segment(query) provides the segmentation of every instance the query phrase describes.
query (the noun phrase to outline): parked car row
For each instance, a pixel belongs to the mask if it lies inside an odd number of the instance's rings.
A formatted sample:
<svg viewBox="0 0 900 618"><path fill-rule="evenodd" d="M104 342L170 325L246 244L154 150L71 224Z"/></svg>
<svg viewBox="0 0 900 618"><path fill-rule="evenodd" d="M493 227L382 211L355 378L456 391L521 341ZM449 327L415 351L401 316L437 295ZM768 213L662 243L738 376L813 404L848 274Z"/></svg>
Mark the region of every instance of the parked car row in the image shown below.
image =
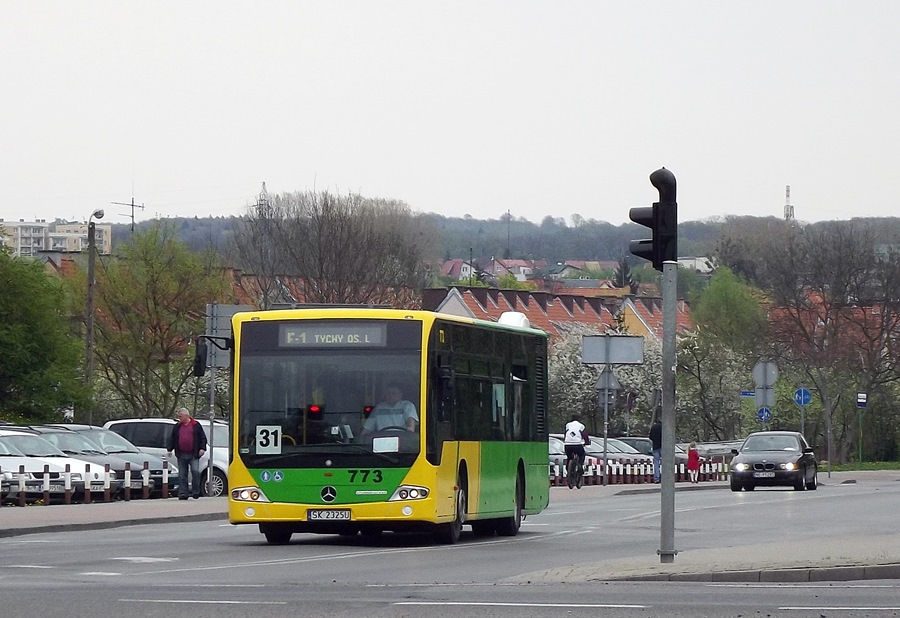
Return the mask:
<svg viewBox="0 0 900 618"><path fill-rule="evenodd" d="M551 434L548 440L549 444L549 459L550 473L551 479L554 475L554 470L558 468L560 474L564 476L565 472L566 456L562 434ZM585 465L585 476L591 476L598 463L598 459L586 454L584 465Z"/></svg>
<svg viewBox="0 0 900 618"><path fill-rule="evenodd" d="M652 443L650 438L634 436L619 436L617 440L626 443L641 453L652 457ZM686 450L676 443L674 457L676 466L686 466L688 457ZM703 457L700 461L704 461Z"/></svg>
<svg viewBox="0 0 900 618"><path fill-rule="evenodd" d="M120 435L144 452L163 458L167 457L167 449L172 430L177 421L172 418L137 418L112 420L105 423L104 427ZM227 478L229 443L229 426L225 421L202 419L196 419L203 428L211 447L200 460L201 475L205 482L209 477L210 469L210 457L212 457L212 490L208 492L213 497L226 494L228 486ZM173 456L168 456L171 467L178 463ZM207 493L204 483L204 495Z"/></svg>
<svg viewBox="0 0 900 618"><path fill-rule="evenodd" d="M0 499L10 501L18 498L21 476L26 501L41 500L46 488L52 501L62 501L66 493L66 473L68 468L68 488L74 501L85 500L85 493L103 494L108 490L113 497L120 497L125 490L126 468L130 470L130 490L143 490L142 472L145 461L148 467L151 495L161 495L163 482L163 461L151 454L142 452L113 432L99 427L66 425L22 426L5 424L0 427ZM178 471L176 466L169 466L169 492L177 489ZM103 443L117 445L114 454L103 447Z"/></svg>

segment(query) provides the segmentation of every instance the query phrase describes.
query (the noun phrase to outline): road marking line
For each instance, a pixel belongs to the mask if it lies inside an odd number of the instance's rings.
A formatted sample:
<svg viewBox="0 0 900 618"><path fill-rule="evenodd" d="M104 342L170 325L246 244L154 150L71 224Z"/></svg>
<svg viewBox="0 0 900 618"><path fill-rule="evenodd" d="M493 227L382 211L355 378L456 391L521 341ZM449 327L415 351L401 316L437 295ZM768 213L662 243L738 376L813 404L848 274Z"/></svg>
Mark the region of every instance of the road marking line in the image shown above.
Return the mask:
<svg viewBox="0 0 900 618"><path fill-rule="evenodd" d="M646 609L652 607L647 605L625 604L588 604L554 603L519 603L497 602L436 602L408 601L406 602L396 602L395 605L441 606L471 606L478 607L482 606L501 607L526 607L549 608L611 608L618 609L622 608L635 609Z"/></svg>
<svg viewBox="0 0 900 618"><path fill-rule="evenodd" d="M262 601L247 601L225 600L204 600L182 599L118 599L119 602L134 603L152 603L191 604L215 604L236 605L240 604L249 605L286 605L288 602Z"/></svg>
<svg viewBox="0 0 900 618"><path fill-rule="evenodd" d="M900 610L900 606L807 606L785 606L777 608L780 610L815 611L874 611L893 611Z"/></svg>
<svg viewBox="0 0 900 618"><path fill-rule="evenodd" d="M898 584L848 584L830 583L816 584L812 583L804 584L790 584L786 583L782 584L776 583L769 584L755 583L719 583L715 584L707 584L707 586L712 587L761 588L826 588L830 589L839 588L895 588L900 587Z"/></svg>

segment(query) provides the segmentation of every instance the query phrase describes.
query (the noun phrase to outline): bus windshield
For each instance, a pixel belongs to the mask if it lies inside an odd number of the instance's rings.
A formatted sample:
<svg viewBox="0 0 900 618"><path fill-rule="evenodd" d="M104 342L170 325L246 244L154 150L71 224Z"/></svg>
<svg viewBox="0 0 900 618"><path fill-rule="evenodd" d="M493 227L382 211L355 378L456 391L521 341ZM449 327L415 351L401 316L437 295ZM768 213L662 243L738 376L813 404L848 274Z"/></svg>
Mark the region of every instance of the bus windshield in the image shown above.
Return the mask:
<svg viewBox="0 0 900 618"><path fill-rule="evenodd" d="M362 453L370 456L366 459L409 464L419 451L420 401L419 393L421 356L418 351L382 349L303 349L302 353L278 351L274 353L249 352L242 357L239 400L239 454L250 466L263 466L276 463L282 467L322 465L323 455L333 456L343 462L359 459Z"/></svg>

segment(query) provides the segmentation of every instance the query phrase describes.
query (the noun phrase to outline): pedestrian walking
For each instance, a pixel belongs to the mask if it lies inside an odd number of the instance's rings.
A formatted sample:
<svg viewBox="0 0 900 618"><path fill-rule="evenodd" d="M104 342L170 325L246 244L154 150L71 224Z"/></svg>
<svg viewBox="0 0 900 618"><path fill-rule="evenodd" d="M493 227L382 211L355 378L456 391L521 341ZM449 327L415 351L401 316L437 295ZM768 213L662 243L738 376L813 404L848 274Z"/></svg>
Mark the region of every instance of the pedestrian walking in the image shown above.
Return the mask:
<svg viewBox="0 0 900 618"><path fill-rule="evenodd" d="M653 475L654 483L660 483L662 435L662 427L661 420L657 419L651 427L648 436L651 441L652 446L653 464Z"/></svg>
<svg viewBox="0 0 900 618"><path fill-rule="evenodd" d="M697 449L696 442L692 441L689 445L688 450L687 466L689 473L690 482L695 484L699 482L700 457Z"/></svg>
<svg viewBox="0 0 900 618"><path fill-rule="evenodd" d="M178 421L173 427L168 446L169 455L174 451L177 461L179 476L179 486L178 491L180 500L186 500L192 495L195 499L199 499L201 491L200 459L207 450L207 437L201 425L193 419L186 408L180 408L177 412Z"/></svg>

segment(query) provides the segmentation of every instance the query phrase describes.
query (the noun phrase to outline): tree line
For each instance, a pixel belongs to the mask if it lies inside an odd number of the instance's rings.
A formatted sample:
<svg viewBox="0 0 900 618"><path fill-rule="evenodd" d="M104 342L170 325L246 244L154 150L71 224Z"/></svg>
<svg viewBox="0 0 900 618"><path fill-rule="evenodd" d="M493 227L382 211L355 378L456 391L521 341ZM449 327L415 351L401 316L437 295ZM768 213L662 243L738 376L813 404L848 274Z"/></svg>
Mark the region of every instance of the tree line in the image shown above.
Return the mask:
<svg viewBox="0 0 900 618"><path fill-rule="evenodd" d="M207 302L237 303L222 274L226 266L236 266L256 275L255 302L262 308L302 298L302 302L415 306L417 292L434 281L434 264L446 256L447 247L477 238L477 225L498 246L518 228L521 247L541 247L567 238L574 251L576 239L612 226L574 218L571 226L549 217L539 227L523 221L482 222L415 213L403 202L317 192L263 196L240 217L229 220L221 238L210 229L191 237L189 220L154 221L119 239L112 254L98 258L95 293L95 373L84 376L85 268L67 277L50 276L41 264L0 254L0 275L4 284L0 318L0 414L7 420L39 422L58 419L63 410L89 411L95 422L118 416L170 414L175 407L204 399L208 385L190 374L194 340L205 328L204 310ZM900 270L898 220L855 220L806 225L772 218L742 217L679 227L685 242L692 228L721 266L706 286L692 290L693 335L679 339L677 378L678 435L684 440L735 439L760 426L752 401L741 398L739 392L753 387L750 370L760 358L771 358L780 369L772 428L803 428L813 443L833 459L897 459L898 413L897 319L900 314ZM554 422L576 410L597 422L596 368L584 367L576 357L584 331L577 326L553 348L551 387ZM644 366L616 369L623 386L610 426L614 433L644 433L655 413L660 376L658 356L650 343ZM799 384L813 391L813 402L801 410L791 399ZM216 384L216 406L227 413L227 384ZM862 415L855 406L857 391L869 393L869 406ZM599 236L583 259L604 259ZM643 234L637 226L620 243Z"/></svg>
<svg viewBox="0 0 900 618"><path fill-rule="evenodd" d="M900 246L887 231L895 221L856 220L809 225L788 221L746 218L725 225L713 255L721 265L690 306L695 332L678 340L676 385L677 435L683 442L733 440L759 429L802 430L821 456L835 462L858 460L897 461L900 430ZM603 428L597 421L601 406L593 387L600 369L579 364L581 330L566 337L551 360L554 423L560 425L572 410L593 421L595 431ZM618 394L610 427L611 434L645 435L658 410L658 391L661 387L658 342L648 342L644 366L614 368L623 389ZM773 362L779 369L772 420L762 424L754 398L741 397L741 391L755 390L751 369L761 358ZM793 399L798 388L807 388L813 396L810 405L800 406ZM867 408L857 407L857 393L867 393Z"/></svg>

